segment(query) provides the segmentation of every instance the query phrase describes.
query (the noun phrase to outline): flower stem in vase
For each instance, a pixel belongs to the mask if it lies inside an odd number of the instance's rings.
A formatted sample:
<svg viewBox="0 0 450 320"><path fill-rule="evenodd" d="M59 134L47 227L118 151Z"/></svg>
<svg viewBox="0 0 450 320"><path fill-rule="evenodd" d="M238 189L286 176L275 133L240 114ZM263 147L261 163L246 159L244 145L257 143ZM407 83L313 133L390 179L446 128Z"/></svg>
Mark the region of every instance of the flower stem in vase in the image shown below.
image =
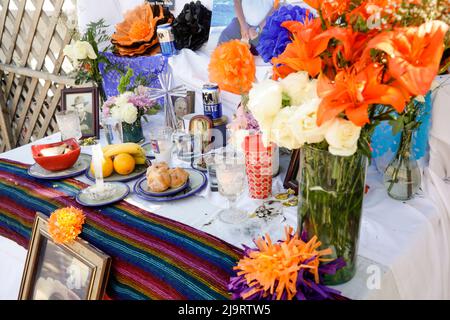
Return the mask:
<svg viewBox="0 0 450 320"><path fill-rule="evenodd" d="M413 159L411 154L412 138L413 130L403 130L400 145L398 151L391 163L387 166L384 176L384 182L389 196L395 199L404 201L407 200L412 199L420 186L421 178L420 170L418 166L417 160Z"/></svg>
<svg viewBox="0 0 450 320"><path fill-rule="evenodd" d="M329 275L324 278L325 283L333 285L343 283L350 280L355 275L357 250L365 184L367 158L359 154L348 157L334 156L327 151L305 146L301 151L300 170L299 193L300 200L298 217L301 233L306 232L309 238L315 235L322 241L322 249L331 247L333 251L331 259L342 258L348 264L334 275Z"/></svg>

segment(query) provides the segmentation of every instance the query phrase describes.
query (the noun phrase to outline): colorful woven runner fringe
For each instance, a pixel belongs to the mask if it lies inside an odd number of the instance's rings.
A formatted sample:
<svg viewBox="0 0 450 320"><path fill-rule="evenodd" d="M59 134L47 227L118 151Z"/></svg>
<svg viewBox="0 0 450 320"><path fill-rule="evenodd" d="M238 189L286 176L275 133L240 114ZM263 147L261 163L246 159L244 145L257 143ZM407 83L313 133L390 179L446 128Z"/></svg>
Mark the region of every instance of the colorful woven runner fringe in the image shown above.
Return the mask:
<svg viewBox="0 0 450 320"><path fill-rule="evenodd" d="M45 181L34 179L27 174L28 165L0 159L0 235L9 238L27 249L36 212L41 212L48 216L57 208L72 206L81 208L87 216L81 237L112 257L112 268L106 293L110 299L169 299L195 300L230 299L227 287L234 266L242 254L241 250L217 238L185 225L148 212L123 201L115 205L102 208L98 210L80 207L74 197L80 189L85 188L85 184L73 179L58 181Z"/></svg>

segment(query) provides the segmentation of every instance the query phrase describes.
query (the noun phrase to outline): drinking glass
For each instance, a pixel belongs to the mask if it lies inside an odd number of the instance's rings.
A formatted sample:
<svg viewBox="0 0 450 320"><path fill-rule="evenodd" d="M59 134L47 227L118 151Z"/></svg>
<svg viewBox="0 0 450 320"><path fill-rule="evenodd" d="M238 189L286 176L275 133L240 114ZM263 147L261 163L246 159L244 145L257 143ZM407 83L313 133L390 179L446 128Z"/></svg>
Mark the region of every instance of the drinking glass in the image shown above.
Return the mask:
<svg viewBox="0 0 450 320"><path fill-rule="evenodd" d="M102 124L104 129L104 131L108 144L119 144L123 143L122 122L112 117L109 117L102 120Z"/></svg>
<svg viewBox="0 0 450 320"><path fill-rule="evenodd" d="M57 112L55 115L56 121L60 130L62 139L63 140L74 138L77 140L81 140L82 134L79 116L77 112L73 110L69 111L65 111Z"/></svg>
<svg viewBox="0 0 450 320"><path fill-rule="evenodd" d="M173 129L169 127L155 127L150 129L149 133L152 150L155 157L156 162L165 162L170 165L172 153L173 145L173 138L172 140Z"/></svg>
<svg viewBox="0 0 450 320"><path fill-rule="evenodd" d="M235 152L226 150L223 153L215 155L215 168L219 190L220 194L228 199L229 205L227 209L222 210L219 214L219 218L222 222L230 224L238 224L243 222L249 218L246 212L236 208L236 201L240 195L244 192L245 186L245 179L246 175L245 168L245 158L241 155Z"/></svg>
<svg viewBox="0 0 450 320"><path fill-rule="evenodd" d="M202 139L201 135L197 134L191 134L184 131L179 130L173 133L173 139L175 146L176 153L179 160L190 163L193 163L193 160L201 155L201 149Z"/></svg>

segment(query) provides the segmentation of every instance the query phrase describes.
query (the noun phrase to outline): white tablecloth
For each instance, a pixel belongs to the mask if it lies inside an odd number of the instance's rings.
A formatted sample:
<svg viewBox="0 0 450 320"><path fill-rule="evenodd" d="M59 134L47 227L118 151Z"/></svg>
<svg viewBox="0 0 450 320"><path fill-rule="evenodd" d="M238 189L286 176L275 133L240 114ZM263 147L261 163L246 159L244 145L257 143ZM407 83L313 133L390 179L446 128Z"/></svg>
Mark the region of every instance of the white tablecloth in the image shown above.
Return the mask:
<svg viewBox="0 0 450 320"><path fill-rule="evenodd" d="M371 166L368 176L369 192L365 200L360 239L357 275L351 282L338 287L345 296L354 299L445 299L449 298L449 260L448 233L450 226L444 203L439 202L441 198L436 194L432 197L421 194L415 199L405 203L393 200L387 197L379 173ZM296 226L296 208L284 209L286 221L280 224L280 218L268 224L253 218L246 225L236 226L225 225L214 217L225 202L221 196L206 191L201 194L185 200L164 204L147 202L131 194L126 200L133 204L155 213L181 222L217 236L237 246L242 244L251 245L253 237L269 232L274 240L282 237L283 225ZM9 240L0 237L0 299L16 299L26 254L25 250ZM30 146L26 145L1 155L1 157L33 164L30 152ZM239 202L239 206L249 211L253 210L260 204L244 195ZM280 190L288 159L282 159L283 172L275 182L274 191ZM426 175L426 188L433 191L438 189ZM60 140L58 134L37 143ZM442 182L448 193L450 187ZM89 182L82 175L80 181ZM151 121L158 121L157 116Z"/></svg>

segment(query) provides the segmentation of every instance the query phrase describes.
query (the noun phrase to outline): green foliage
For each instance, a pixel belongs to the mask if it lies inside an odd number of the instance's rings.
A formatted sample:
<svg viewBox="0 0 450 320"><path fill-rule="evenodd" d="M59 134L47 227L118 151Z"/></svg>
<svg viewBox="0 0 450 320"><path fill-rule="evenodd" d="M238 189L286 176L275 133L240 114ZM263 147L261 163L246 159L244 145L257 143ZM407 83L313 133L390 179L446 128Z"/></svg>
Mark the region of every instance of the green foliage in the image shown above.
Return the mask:
<svg viewBox="0 0 450 320"><path fill-rule="evenodd" d="M356 19L356 20L351 22L353 26L353 30L356 32L360 32L365 33L369 31L369 29L367 25L367 23L362 17L358 15Z"/></svg>
<svg viewBox="0 0 450 320"><path fill-rule="evenodd" d="M282 108L286 108L285 107L291 106L291 99L284 91L282 94Z"/></svg>
<svg viewBox="0 0 450 320"><path fill-rule="evenodd" d="M131 82L131 79L134 75L134 73L132 69L130 68L128 68L127 73L123 76L121 78L117 89L120 94L122 94L128 91L129 91L129 87Z"/></svg>
<svg viewBox="0 0 450 320"><path fill-rule="evenodd" d="M103 19L97 20L99 21L92 22L87 25L87 29L81 40L84 41L88 41L93 47L96 53L100 52L99 51L99 46L106 45L103 49L103 51L109 51L112 49L112 45L110 43L111 39L107 31L109 26L105 24L105 20Z"/></svg>

